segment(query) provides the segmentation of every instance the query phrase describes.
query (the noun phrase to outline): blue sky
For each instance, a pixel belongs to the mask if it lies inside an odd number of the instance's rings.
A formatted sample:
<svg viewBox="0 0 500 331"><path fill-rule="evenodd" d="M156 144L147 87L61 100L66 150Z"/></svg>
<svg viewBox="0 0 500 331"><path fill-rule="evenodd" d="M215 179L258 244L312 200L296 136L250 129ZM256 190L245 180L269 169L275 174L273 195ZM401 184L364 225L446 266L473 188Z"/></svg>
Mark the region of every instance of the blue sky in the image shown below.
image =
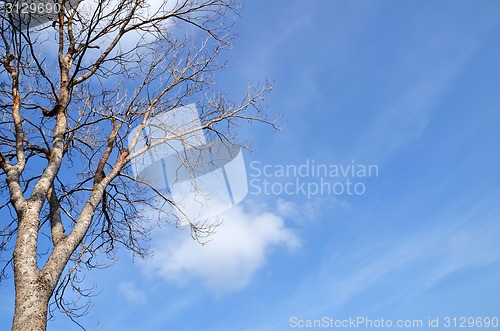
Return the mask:
<svg viewBox="0 0 500 331"><path fill-rule="evenodd" d="M153 233L154 258L133 262L126 251L112 268L87 273L87 283L95 283L101 293L93 299L93 312L80 321L90 329L109 330L216 330L269 331L290 330L290 317L305 319L364 317L372 319L420 319L471 316L500 316L500 175L500 83L500 1L442 1L366 1L270 1L248 0L236 27L239 36L230 67L219 75L221 85L236 97L250 81L276 81L268 101L270 114L283 114L281 133L260 125L242 126L238 137L253 144L244 156L250 176L250 164L299 166L308 162L327 165L377 164L378 176L351 179L367 188L363 195L316 194L309 198L301 194L249 194L243 203L223 215L224 225L210 243L202 247L191 240L188 232L166 227ZM9 330L14 291L5 285L1 289L0 330ZM78 329L63 316L57 316L48 330ZM268 178L277 185L295 181L294 177ZM317 183L319 178L300 178L305 183Z"/></svg>

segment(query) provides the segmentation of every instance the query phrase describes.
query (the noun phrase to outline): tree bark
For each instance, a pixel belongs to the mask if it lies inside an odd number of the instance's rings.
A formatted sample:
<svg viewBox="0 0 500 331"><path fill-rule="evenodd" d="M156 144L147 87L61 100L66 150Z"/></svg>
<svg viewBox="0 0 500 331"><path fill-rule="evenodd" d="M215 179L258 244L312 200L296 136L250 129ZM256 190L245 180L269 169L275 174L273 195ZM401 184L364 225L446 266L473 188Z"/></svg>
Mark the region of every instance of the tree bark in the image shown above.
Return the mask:
<svg viewBox="0 0 500 331"><path fill-rule="evenodd" d="M45 331L47 322L48 303L53 291L55 287L54 283L42 276L36 260L37 254L36 254L38 238L39 219L38 214L39 210L38 205L31 202L26 201L17 213L19 224L16 245L14 251L14 275L16 296L15 299L15 310L12 331Z"/></svg>
<svg viewBox="0 0 500 331"><path fill-rule="evenodd" d="M12 331L45 331L47 324L48 301L50 297L49 290L45 287L37 279L33 283L25 284L16 282L16 303Z"/></svg>

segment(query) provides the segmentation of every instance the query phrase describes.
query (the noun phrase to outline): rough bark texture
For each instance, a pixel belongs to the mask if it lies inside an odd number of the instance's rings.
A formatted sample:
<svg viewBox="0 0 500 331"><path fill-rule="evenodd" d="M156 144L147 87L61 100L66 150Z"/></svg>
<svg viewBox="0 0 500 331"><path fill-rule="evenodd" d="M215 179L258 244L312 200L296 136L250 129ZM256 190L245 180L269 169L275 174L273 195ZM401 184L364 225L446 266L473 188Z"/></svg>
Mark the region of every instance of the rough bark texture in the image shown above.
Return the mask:
<svg viewBox="0 0 500 331"><path fill-rule="evenodd" d="M33 331L45 331L47 327L47 307L50 296L47 296L48 291L43 286L40 282L35 280L31 283L21 285L16 287L16 307L12 330L15 331L24 331L28 330Z"/></svg>

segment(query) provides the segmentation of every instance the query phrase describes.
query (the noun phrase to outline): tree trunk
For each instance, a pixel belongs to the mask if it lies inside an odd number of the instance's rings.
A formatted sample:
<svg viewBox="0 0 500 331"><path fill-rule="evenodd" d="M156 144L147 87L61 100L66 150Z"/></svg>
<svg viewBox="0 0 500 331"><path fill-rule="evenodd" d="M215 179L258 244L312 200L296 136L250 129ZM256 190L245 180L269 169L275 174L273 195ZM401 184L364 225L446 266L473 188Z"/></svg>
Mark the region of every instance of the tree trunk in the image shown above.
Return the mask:
<svg viewBox="0 0 500 331"><path fill-rule="evenodd" d="M16 300L14 317L12 331L46 331L47 321L48 301L50 297L49 290L41 286L40 282L37 281L29 284L16 284Z"/></svg>
<svg viewBox="0 0 500 331"><path fill-rule="evenodd" d="M19 221L17 237L14 252L14 279L16 296L15 299L15 310L12 331L46 331L48 304L49 300L55 287L46 277L42 277L42 274L37 264L37 246L39 221L38 217L39 209L39 205L29 202L21 205L17 214Z"/></svg>

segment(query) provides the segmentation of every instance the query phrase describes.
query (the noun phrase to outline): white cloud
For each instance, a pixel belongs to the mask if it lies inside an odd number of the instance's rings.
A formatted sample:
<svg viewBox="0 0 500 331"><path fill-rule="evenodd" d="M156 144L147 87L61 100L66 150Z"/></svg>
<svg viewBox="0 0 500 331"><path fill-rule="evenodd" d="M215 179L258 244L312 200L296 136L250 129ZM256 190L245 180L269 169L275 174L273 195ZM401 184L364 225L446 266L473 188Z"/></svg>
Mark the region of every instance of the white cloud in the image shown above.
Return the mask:
<svg viewBox="0 0 500 331"><path fill-rule="evenodd" d="M137 287L136 283L132 281L128 281L126 282L122 282L118 285L118 289L121 295L123 296L129 301L136 304L140 304L141 305L146 303L147 302L147 298L145 294L139 289Z"/></svg>
<svg viewBox="0 0 500 331"><path fill-rule="evenodd" d="M296 207L292 202L279 198L276 203L276 211L278 214L288 218L290 217L295 218L299 216L299 212Z"/></svg>
<svg viewBox="0 0 500 331"><path fill-rule="evenodd" d="M154 256L145 263L145 269L166 280L184 283L192 280L199 281L212 292L219 294L240 290L249 284L254 274L265 265L267 256L271 248L282 245L292 248L298 247L299 241L295 234L285 226L284 219L276 214L268 211L248 212L238 206L222 215L223 223L205 245L201 245L192 239L186 231L182 231L164 236L153 244Z"/></svg>

